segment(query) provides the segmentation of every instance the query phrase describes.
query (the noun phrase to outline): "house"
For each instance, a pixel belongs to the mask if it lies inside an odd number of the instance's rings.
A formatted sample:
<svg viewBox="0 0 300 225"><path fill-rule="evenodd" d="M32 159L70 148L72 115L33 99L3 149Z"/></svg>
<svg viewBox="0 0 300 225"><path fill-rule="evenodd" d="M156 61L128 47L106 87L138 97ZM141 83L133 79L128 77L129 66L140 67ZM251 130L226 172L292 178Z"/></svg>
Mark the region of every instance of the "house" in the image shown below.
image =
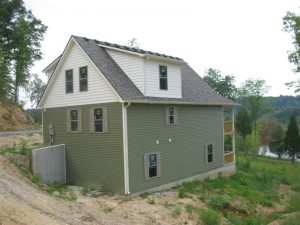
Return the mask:
<svg viewBox="0 0 300 225"><path fill-rule="evenodd" d="M44 142L48 144L65 144L66 148L67 170L67 182L75 185L100 187L104 185L112 191L126 194L166 188L194 179L209 175L230 174L235 172L234 138L233 111L234 102L219 95L206 83L199 76L183 59L153 52L80 37L72 36L62 54L43 70L49 78L47 86L38 104L38 108L43 109L43 132ZM54 136L50 137L49 130L54 132Z"/></svg>

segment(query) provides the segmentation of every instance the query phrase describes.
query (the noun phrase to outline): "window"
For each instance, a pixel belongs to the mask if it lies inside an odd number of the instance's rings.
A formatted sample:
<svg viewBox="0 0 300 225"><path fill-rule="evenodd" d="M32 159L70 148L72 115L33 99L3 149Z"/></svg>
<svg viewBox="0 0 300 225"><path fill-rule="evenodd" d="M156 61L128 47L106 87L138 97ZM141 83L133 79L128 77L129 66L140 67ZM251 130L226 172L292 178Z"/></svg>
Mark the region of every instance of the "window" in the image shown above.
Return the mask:
<svg viewBox="0 0 300 225"><path fill-rule="evenodd" d="M67 110L67 131L70 132L81 132L82 130L82 116L81 109L70 109L72 110Z"/></svg>
<svg viewBox="0 0 300 225"><path fill-rule="evenodd" d="M158 153L149 153L151 154L146 154L144 155L145 171L145 178L146 180L152 178L156 177L160 177L160 154Z"/></svg>
<svg viewBox="0 0 300 225"><path fill-rule="evenodd" d="M78 111L76 110L71 110L70 112L70 116L71 122L70 120L71 124L71 131L78 131Z"/></svg>
<svg viewBox="0 0 300 225"><path fill-rule="evenodd" d="M90 111L90 132L99 133L103 133L108 132L108 120L107 107L98 107L96 108L91 108Z"/></svg>
<svg viewBox="0 0 300 225"><path fill-rule="evenodd" d="M160 86L160 90L168 90L168 85L167 70L167 66L164 66L160 65L159 68L159 78Z"/></svg>
<svg viewBox="0 0 300 225"><path fill-rule="evenodd" d="M80 91L87 91L88 89L88 75L87 66L83 67L80 67L79 70L79 79L80 87Z"/></svg>
<svg viewBox="0 0 300 225"><path fill-rule="evenodd" d="M66 89L66 93L73 93L73 71L71 68L70 70L66 70L65 73L65 77Z"/></svg>
<svg viewBox="0 0 300 225"><path fill-rule="evenodd" d="M103 115L102 108L97 108L95 109L94 110L94 124L95 130L93 131L98 132L103 132Z"/></svg>
<svg viewBox="0 0 300 225"><path fill-rule="evenodd" d="M178 119L177 116L178 118L177 111L177 107L171 106L167 106L166 109L166 124L169 125L173 125L177 124Z"/></svg>
<svg viewBox="0 0 300 225"><path fill-rule="evenodd" d="M213 161L213 146L212 144L208 144L205 146L206 158L206 163L212 163Z"/></svg>

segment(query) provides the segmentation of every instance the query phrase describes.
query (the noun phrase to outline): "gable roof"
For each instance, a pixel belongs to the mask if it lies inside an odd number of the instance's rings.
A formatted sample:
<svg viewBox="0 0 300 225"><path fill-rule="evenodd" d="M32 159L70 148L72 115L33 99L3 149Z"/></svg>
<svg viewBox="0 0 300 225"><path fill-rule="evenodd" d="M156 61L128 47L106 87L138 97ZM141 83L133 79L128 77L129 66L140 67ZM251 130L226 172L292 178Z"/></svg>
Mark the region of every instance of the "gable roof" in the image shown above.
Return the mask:
<svg viewBox="0 0 300 225"><path fill-rule="evenodd" d="M132 48L106 42L102 42L82 37L72 36L72 37L87 55L95 65L102 73L123 101L127 101L143 103L159 103L186 104L209 105L236 105L233 101L220 95L213 89L186 63L182 64L184 62L181 58L166 55L143 50L142 49ZM180 61L181 65L182 93L182 98L172 98L150 97L146 97L136 86L120 67L106 51L105 46L138 53L157 56L177 61Z"/></svg>

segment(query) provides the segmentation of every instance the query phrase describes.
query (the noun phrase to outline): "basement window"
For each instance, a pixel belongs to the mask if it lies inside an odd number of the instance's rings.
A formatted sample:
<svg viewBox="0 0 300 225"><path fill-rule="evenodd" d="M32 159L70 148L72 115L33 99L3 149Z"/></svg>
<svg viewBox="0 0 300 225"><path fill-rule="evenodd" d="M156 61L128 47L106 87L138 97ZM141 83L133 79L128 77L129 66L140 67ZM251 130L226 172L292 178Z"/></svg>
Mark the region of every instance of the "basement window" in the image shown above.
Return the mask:
<svg viewBox="0 0 300 225"><path fill-rule="evenodd" d="M214 159L213 158L213 144L207 144L205 147L205 153L206 163L213 163Z"/></svg>
<svg viewBox="0 0 300 225"><path fill-rule="evenodd" d="M167 66L159 65L159 78L160 86L160 90L168 90L168 81L167 70Z"/></svg>
<svg viewBox="0 0 300 225"><path fill-rule="evenodd" d="M65 73L65 81L66 87L65 85L66 91L66 93L73 93L73 71L71 68L70 70L66 70Z"/></svg>
<svg viewBox="0 0 300 225"><path fill-rule="evenodd" d="M148 153L150 154L145 154L144 157L145 180L156 177L160 177L160 154L158 153Z"/></svg>
<svg viewBox="0 0 300 225"><path fill-rule="evenodd" d="M87 66L83 67L80 67L79 70L79 78L80 92L83 91L87 91L88 89L88 71Z"/></svg>

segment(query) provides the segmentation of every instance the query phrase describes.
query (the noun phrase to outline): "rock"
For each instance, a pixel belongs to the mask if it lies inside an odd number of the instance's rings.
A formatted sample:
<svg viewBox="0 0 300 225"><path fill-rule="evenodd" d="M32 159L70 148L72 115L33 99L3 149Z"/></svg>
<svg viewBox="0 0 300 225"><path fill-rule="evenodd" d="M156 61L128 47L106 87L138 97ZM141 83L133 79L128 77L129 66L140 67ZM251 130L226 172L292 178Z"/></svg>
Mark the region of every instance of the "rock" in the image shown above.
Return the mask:
<svg viewBox="0 0 300 225"><path fill-rule="evenodd" d="M87 193L88 198L89 197L93 197L96 198L105 194L103 192L95 191L91 191Z"/></svg>
<svg viewBox="0 0 300 225"><path fill-rule="evenodd" d="M159 197L159 196L164 197L171 196L175 194L174 192L157 192L153 194L154 196Z"/></svg>

